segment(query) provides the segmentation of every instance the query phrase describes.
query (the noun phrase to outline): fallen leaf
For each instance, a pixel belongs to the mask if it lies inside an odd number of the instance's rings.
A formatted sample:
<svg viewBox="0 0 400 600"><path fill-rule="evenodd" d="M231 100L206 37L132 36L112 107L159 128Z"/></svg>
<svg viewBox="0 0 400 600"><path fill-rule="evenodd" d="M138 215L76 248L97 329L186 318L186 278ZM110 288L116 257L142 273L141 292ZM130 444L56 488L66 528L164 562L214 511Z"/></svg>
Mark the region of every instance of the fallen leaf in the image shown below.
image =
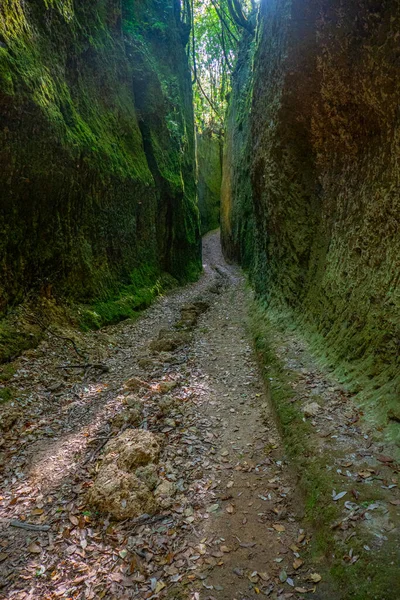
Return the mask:
<svg viewBox="0 0 400 600"><path fill-rule="evenodd" d="M279 578L282 583L286 582L288 576L285 570L282 570L279 575Z"/></svg>
<svg viewBox="0 0 400 600"><path fill-rule="evenodd" d="M239 546L243 548L252 548L256 546L257 545L256 542L240 542Z"/></svg>
<svg viewBox="0 0 400 600"><path fill-rule="evenodd" d="M4 553L0 553L0 562L2 562L8 558L8 554Z"/></svg>
<svg viewBox="0 0 400 600"><path fill-rule="evenodd" d="M220 507L218 503L212 505L207 508L207 512L210 513L217 511Z"/></svg>
<svg viewBox="0 0 400 600"><path fill-rule="evenodd" d="M359 472L358 473L358 474L361 478L366 479L370 477L371 477L374 472L374 470L364 470Z"/></svg>
<svg viewBox="0 0 400 600"><path fill-rule="evenodd" d="M199 549L200 554L203 555L207 553L207 549L205 544L204 543L200 543L198 547Z"/></svg>
<svg viewBox="0 0 400 600"><path fill-rule="evenodd" d="M344 491L337 494L333 494L333 500L336 501L337 501L344 497L347 493L347 491Z"/></svg>
<svg viewBox="0 0 400 600"><path fill-rule="evenodd" d="M285 530L285 526L284 526L280 524L274 524L273 527L277 532L284 532Z"/></svg>
<svg viewBox="0 0 400 600"><path fill-rule="evenodd" d="M304 561L302 559L298 558L294 560L293 564L293 568L296 570L300 568L304 563Z"/></svg>
<svg viewBox="0 0 400 600"><path fill-rule="evenodd" d="M156 594L157 594L166 587L166 584L160 581L160 582L157 583L155 590L154 590Z"/></svg>
<svg viewBox="0 0 400 600"><path fill-rule="evenodd" d="M33 542L28 546L28 550L30 553L39 554L43 551L42 550L41 547L37 544Z"/></svg>
<svg viewBox="0 0 400 600"><path fill-rule="evenodd" d="M310 575L308 579L314 583L319 583L322 579L321 575L317 573L314 573Z"/></svg>
<svg viewBox="0 0 400 600"><path fill-rule="evenodd" d="M226 509L226 512L230 514L234 514L235 513L235 509L234 505L230 504L229 504Z"/></svg>
<svg viewBox="0 0 400 600"><path fill-rule="evenodd" d="M79 521L77 517L73 515L69 515L69 519L71 523L75 526L77 526L79 523Z"/></svg>
<svg viewBox="0 0 400 600"><path fill-rule="evenodd" d="M376 457L379 462L386 463L393 463L394 461L394 459L389 456L379 454L381 455L377 455Z"/></svg>
<svg viewBox="0 0 400 600"><path fill-rule="evenodd" d="M258 573L259 572L255 571L249 575L248 578L251 583L254 583L252 584L258 583L259 578Z"/></svg>

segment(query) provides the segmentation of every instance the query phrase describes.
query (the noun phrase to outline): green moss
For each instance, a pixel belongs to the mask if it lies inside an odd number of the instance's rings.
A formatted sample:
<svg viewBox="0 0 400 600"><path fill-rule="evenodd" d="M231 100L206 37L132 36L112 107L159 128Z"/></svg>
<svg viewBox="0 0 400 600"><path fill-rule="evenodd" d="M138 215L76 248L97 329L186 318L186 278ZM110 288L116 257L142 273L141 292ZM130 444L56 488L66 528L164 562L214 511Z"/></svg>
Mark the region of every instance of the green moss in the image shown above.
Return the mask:
<svg viewBox="0 0 400 600"><path fill-rule="evenodd" d="M37 345L42 335L39 329L28 324L16 324L14 318L5 317L3 320L0 320L0 364L7 361L11 360L19 355L22 351L27 350ZM0 377L0 381L7 381L7 374L12 373L12 365L3 367Z"/></svg>
<svg viewBox="0 0 400 600"><path fill-rule="evenodd" d="M161 274L154 269L147 267L143 267L134 270L130 276L131 284L122 287L116 295L110 297L104 301L96 302L88 306L83 306L78 309L78 319L80 326L83 330L94 329L98 329L106 325L113 324L131 318L137 318L142 310L150 306L154 299L169 289L173 288L177 283L172 277L167 274Z"/></svg>
<svg viewBox="0 0 400 600"><path fill-rule="evenodd" d="M306 339L315 355L317 362L322 368L330 370L339 381L343 384L354 394L353 399L363 412L363 420L371 427L382 433L383 440L397 444L393 451L395 456L400 459L400 428L399 424L389 419L390 411L398 412L398 391L400 384L400 377L395 360L385 363L385 369L379 358L369 355L363 355L363 348L358 337L355 338L362 358L350 360L346 343L346 337L349 333L347 324L343 324L337 327L337 337L331 332L327 337L321 332L318 324L311 318L309 313L302 313L296 308L291 308L284 302L276 299L268 303L268 312L276 327L290 327Z"/></svg>
<svg viewBox="0 0 400 600"><path fill-rule="evenodd" d="M5 48L0 47L0 89L7 95L13 96L14 92L13 79L11 66L9 54Z"/></svg>
<svg viewBox="0 0 400 600"><path fill-rule="evenodd" d="M14 397L14 393L10 388L4 387L6 388L0 388L0 404L2 404L11 401Z"/></svg>
<svg viewBox="0 0 400 600"><path fill-rule="evenodd" d="M0 368L0 382L6 382L12 379L12 378L16 371L16 367L12 364L6 364L1 367Z"/></svg>
<svg viewBox="0 0 400 600"><path fill-rule="evenodd" d="M202 133L197 135L196 152L197 150L197 161L198 183L197 187L198 195L198 200L201 222L201 230L203 235L208 232L218 228L220 223L220 210L222 175L222 136L205 129Z"/></svg>
<svg viewBox="0 0 400 600"><path fill-rule="evenodd" d="M51 286L55 296L96 305L83 320L96 325L127 317L138 307L148 305L155 293L151 288L156 284L131 287L130 272L141 265L148 265L156 272L168 271L180 281L193 280L201 271L198 212L196 204L193 112L189 70L174 7L149 0L143 3L124 2L112 5L106 0L93 3L50 0L25 3L20 0L5 0L0 6L0 108L15 126L0 131L0 143L5 162L0 165L0 187L8 197L12 193L13 203L0 202L0 254L2 258L0 289L0 314L23 300L27 289Z"/></svg>
<svg viewBox="0 0 400 600"><path fill-rule="evenodd" d="M368 537L358 530L356 538L352 539L351 545L354 555L362 555L361 560L352 566L344 562L342 557L349 553L350 547L338 539L330 525L340 517L341 512L338 506L332 502L332 489L339 489L342 483L335 471L326 467L336 458L343 458L338 451L335 456L319 454L313 446L312 427L308 422L304 422L302 414L293 402L293 388L298 378L298 373L285 367L275 352L281 346L284 333L296 330L296 324L288 317L288 313L275 313L258 301L252 301L250 307L250 328L269 392L272 405L274 409L287 453L291 460L292 467L298 478L298 483L304 498L306 512L305 525L313 531L312 541L309 549L309 560L318 564L318 569L323 575L326 584L337 588L346 600L396 600L400 595L400 582L398 576L398 549L391 541L385 542L385 553L376 552L366 553L364 545L370 543ZM373 501L384 499L383 490L376 488L362 490L358 503L368 506Z"/></svg>

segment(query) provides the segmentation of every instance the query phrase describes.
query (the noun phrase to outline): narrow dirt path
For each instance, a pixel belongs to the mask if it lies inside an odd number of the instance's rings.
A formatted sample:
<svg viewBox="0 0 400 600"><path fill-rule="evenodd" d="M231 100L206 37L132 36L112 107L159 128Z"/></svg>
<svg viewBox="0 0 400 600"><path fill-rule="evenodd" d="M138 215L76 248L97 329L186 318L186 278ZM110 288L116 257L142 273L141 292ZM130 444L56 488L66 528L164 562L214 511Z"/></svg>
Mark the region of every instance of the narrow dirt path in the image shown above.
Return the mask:
<svg viewBox="0 0 400 600"><path fill-rule="evenodd" d="M204 315L193 352L199 379L204 382L198 412L208 418L213 444L205 469L211 485L212 503L207 507L199 526L198 542L205 558L200 558L205 568L202 575L202 591L199 596L224 600L256 598L260 593L269 597L296 598L293 587L315 591L315 587L304 581L311 570L303 568L302 551L310 540L300 523L303 513L302 503L287 465L272 414L261 416L261 407L267 404L263 382L249 336L247 326L248 294L243 277L237 268L224 265L227 285L213 309ZM224 264L221 255L217 262Z"/></svg>
<svg viewBox="0 0 400 600"><path fill-rule="evenodd" d="M301 525L303 508L272 417L261 420L261 409L267 399L246 325L248 292L239 269L226 264L221 253L218 233L207 236L204 243L204 274L200 281L161 299L136 322L126 322L100 332L81 335L79 341L94 361L105 364L109 372L76 373L58 367L76 362L72 347L50 337L37 349L19 358L13 384L17 392L15 422L0 440L3 477L0 493L0 598L14 599L97 598L116 599L143 598L242 600L261 596L296 599L313 590L313 598L320 598L317 572L303 559L310 537ZM89 504L87 494L97 477L108 442L134 426L156 434L162 449L156 477L168 491L155 515L116 522ZM161 352L151 351L151 343L171 334L189 303L200 301L202 314L175 348ZM126 386L139 381L134 401L143 411L137 423L129 422L132 397Z"/></svg>

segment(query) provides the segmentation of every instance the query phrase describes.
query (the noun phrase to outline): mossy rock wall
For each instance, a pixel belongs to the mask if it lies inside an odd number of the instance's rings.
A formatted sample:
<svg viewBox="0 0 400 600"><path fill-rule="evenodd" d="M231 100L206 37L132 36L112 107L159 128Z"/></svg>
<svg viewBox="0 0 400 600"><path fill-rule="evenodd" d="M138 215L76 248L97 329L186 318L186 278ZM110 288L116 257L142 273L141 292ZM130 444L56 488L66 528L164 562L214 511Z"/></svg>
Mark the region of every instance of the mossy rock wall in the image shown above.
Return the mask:
<svg viewBox="0 0 400 600"><path fill-rule="evenodd" d="M0 7L0 312L22 299L32 289L51 288L71 298L82 300L105 297L123 284L131 283L131 273L142 267L167 271L180 280L193 277L201 270L199 224L196 195L193 116L190 76L185 48L188 36L187 26L180 22L179 2L148 0L31 0L5 0Z"/></svg>
<svg viewBox="0 0 400 600"><path fill-rule="evenodd" d="M399 373L400 307L400 172L398 164L400 132L398 113L400 94L399 47L400 15L396 3L362 0L356 4L333 0L262 0L254 55L235 73L233 100L229 115L225 163L223 205L223 239L227 253L240 258L252 253L252 260L247 260L256 289L269 302L288 305L325 338L324 347L336 365L343 361L348 365L347 374L360 382L359 389L367 390L377 410L398 406L400 388ZM234 91L251 66L254 59L250 108L248 135L250 139L240 162L243 176L249 164L246 183L236 181L238 156L238 114L242 114L243 95ZM251 224L250 232L243 236L243 222Z"/></svg>
<svg viewBox="0 0 400 600"><path fill-rule="evenodd" d="M254 51L254 43L249 35L245 34L240 44L238 58L232 80L232 90L230 96L226 118L223 157L223 170L221 196L221 238L225 254L228 259L235 259L240 261L242 265L248 268L257 260L257 253L255 249L255 240L256 232L250 175L251 153L251 108L253 83L252 72L252 63Z"/></svg>
<svg viewBox="0 0 400 600"><path fill-rule="evenodd" d="M222 147L223 141L221 133L216 133L209 129L197 134L197 180L198 200L201 222L201 230L203 235L208 232L220 227L220 208L222 176Z"/></svg>

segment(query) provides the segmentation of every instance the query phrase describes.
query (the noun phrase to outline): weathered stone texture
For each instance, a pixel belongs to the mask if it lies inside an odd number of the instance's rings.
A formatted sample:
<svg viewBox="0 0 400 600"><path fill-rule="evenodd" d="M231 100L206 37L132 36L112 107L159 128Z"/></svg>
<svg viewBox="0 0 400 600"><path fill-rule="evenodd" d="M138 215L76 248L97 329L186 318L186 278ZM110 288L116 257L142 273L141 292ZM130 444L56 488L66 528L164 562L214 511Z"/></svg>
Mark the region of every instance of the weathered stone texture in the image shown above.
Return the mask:
<svg viewBox="0 0 400 600"><path fill-rule="evenodd" d="M201 230L203 234L218 228L220 224L220 208L222 173L222 137L221 133L216 133L209 129L197 134L197 171L198 183L197 187L198 195L198 201L201 223Z"/></svg>
<svg viewBox="0 0 400 600"><path fill-rule="evenodd" d="M190 75L185 48L189 31L180 19L179 1L101 0L95 3L84 0L34 0L27 2L6 0L0 4L0 311L21 300L31 288L50 290L82 300L103 297L122 284L131 284L131 272L140 267L167 271L180 280L194 278L201 268L198 210L196 204L193 107Z"/></svg>
<svg viewBox="0 0 400 600"><path fill-rule="evenodd" d="M400 15L397 3L366 0L354 3L337 0L263 0L255 52L251 94L250 141L242 165L250 162L250 192L240 192L238 200L228 187L239 187L235 180L235 144L229 140L238 132L237 124L228 121L227 148L225 163L223 206L225 248L239 257L251 247L252 260L248 262L257 291L274 303L284 301L303 315L323 333L336 358L352 360L353 375L363 377L363 385L382 389L381 397L395 403L400 387L398 371L400 330L400 172L398 162L400 147L399 105L400 97ZM251 214L252 230L245 241L239 229ZM244 65L235 76L234 87L249 67ZM231 112L238 110L238 94Z"/></svg>

